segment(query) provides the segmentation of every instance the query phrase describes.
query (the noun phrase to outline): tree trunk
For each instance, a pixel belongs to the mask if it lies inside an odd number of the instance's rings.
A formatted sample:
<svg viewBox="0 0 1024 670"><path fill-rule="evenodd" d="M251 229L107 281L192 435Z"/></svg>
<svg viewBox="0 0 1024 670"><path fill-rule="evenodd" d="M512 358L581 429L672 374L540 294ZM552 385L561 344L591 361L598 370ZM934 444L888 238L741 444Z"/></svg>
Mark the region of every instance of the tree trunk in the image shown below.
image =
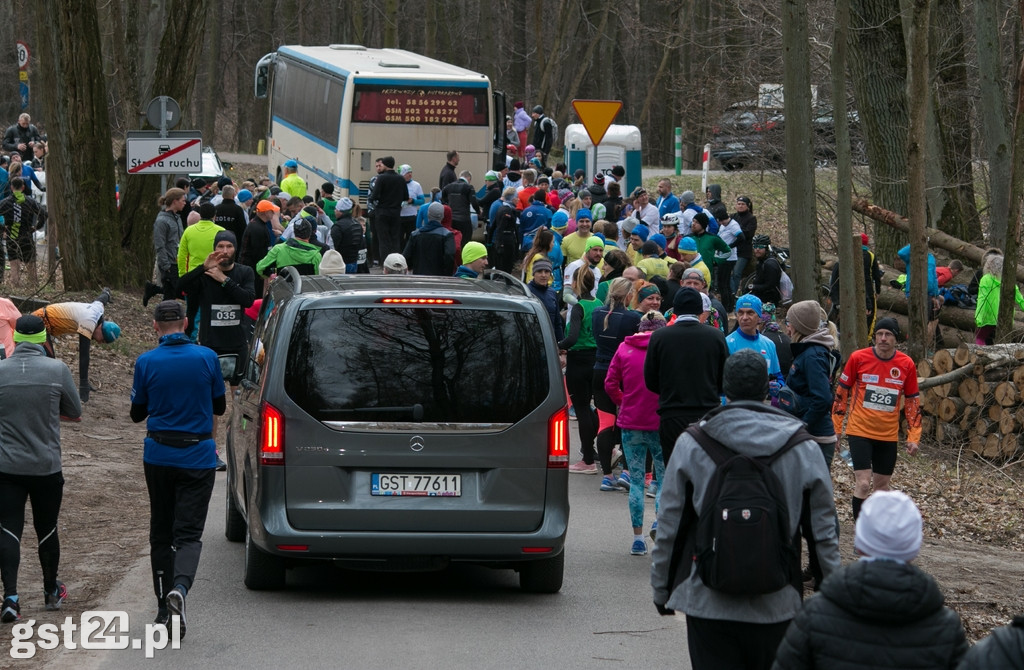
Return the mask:
<svg viewBox="0 0 1024 670"><path fill-rule="evenodd" d="M981 266L985 250L967 242L960 240L934 228L930 228L926 230L930 246L943 249L954 255L962 257L977 266ZM897 230L908 232L909 226L907 219L893 212L887 211L870 203L864 199L855 199L852 204L853 210ZM1017 282L1024 282L1024 268L1018 267L1015 276ZM1008 260L1004 265L1004 270L1009 264Z"/></svg>
<svg viewBox="0 0 1024 670"><path fill-rule="evenodd" d="M836 0L835 11L835 25L831 65L837 165L837 202L844 203L851 197L852 170L846 90L847 46L849 27L850 0ZM855 328L845 327L840 331L842 360L847 360L852 353L863 345L867 338L867 324L861 314L865 300L858 301L858 289L864 278L858 279L860 265L857 258L860 245L858 240L853 240L852 212L844 207L837 207L836 216L840 264L840 297L841 321L845 324L858 324Z"/></svg>
<svg viewBox="0 0 1024 670"><path fill-rule="evenodd" d="M178 129L186 129L193 127L188 114L201 52L206 19L210 14L211 0L172 0L169 5L156 63L153 91L174 98L183 109L183 120ZM133 175L126 178L121 193L120 217L122 234L118 241L125 254L119 259L132 282L137 284L150 276L153 267L152 223L157 212L157 201L161 181L158 175L140 176ZM186 33L194 39L181 39Z"/></svg>
<svg viewBox="0 0 1024 670"><path fill-rule="evenodd" d="M800 214L787 216L794 286L794 301L816 299L820 267L818 262L816 198L815 189L814 158L811 118L811 99L807 9L806 0L783 0L783 75L785 124L787 212Z"/></svg>
<svg viewBox="0 0 1024 670"><path fill-rule="evenodd" d="M1006 239L1004 243L1004 263L1000 291L1000 301L997 324L996 337L997 341L1008 341L1012 328L1017 286L1014 280L1018 253L1018 238L1021 195L1024 188L1024 59L1022 59L1018 73L1017 91L1018 95L1014 124L1013 147L1013 158L1011 166L1011 184L1007 212ZM1018 0L1019 8L1019 20L1024 22L1024 0Z"/></svg>
<svg viewBox="0 0 1024 670"><path fill-rule="evenodd" d="M554 40L543 68L537 100L539 104L546 105L554 109L554 104L548 102L553 84L554 76L557 66L561 64L560 54L562 49L562 41L567 32L568 23L571 11L575 6L568 2L560 4Z"/></svg>
<svg viewBox="0 0 1024 670"><path fill-rule="evenodd" d="M851 0L850 53L851 74L868 158L872 198L882 207L897 212L907 212L907 139L908 123L907 98L907 59L898 5L890 0ZM907 237L885 228L876 228L876 252L880 257L893 258Z"/></svg>
<svg viewBox="0 0 1024 670"><path fill-rule="evenodd" d="M51 200L51 220L60 222L65 290L84 290L105 285L124 287L128 275L122 255L118 253L121 236L115 209L114 161L110 150L82 151L83 147L111 147L111 137L96 3L89 0L67 0L63 2L46 2L33 4L40 36L39 53L43 85L36 88L42 95L50 143L47 171L47 188L60 196Z"/></svg>
<svg viewBox="0 0 1024 670"><path fill-rule="evenodd" d="M1012 151L1010 125L1007 111L1007 98L1001 74L999 25L1002 19L1002 4L996 0L974 0L975 35L979 92L978 104L981 136L983 140L984 154L987 158L990 196L989 205L989 243L1000 248L1006 239L1007 217L1010 198L1011 164Z"/></svg>
<svg viewBox="0 0 1024 670"><path fill-rule="evenodd" d="M928 293L926 219L926 172L928 155L926 151L927 113L929 102L929 44L928 35L930 0L913 0L908 56L908 99L910 103L910 130L907 150L908 160L908 214L911 246L910 265L910 329L908 341L908 354L916 361L924 357L929 344L927 337Z"/></svg>
<svg viewBox="0 0 1024 670"><path fill-rule="evenodd" d="M936 194L930 201L929 224L962 239L981 240L982 232L974 194L972 139L972 92L967 70L965 39L959 0L933 0L936 4L931 12L930 46L932 70L935 74L932 86L933 100L929 117L930 155L939 160L928 161L933 166L937 181L929 180L929 191Z"/></svg>
<svg viewBox="0 0 1024 670"><path fill-rule="evenodd" d="M610 0L606 0L603 4L599 23L594 37L589 39L585 52L580 62L587 66L593 62L595 52L599 44L604 44L603 40L612 4ZM555 118L569 118L570 114L571 102L576 97L581 85L592 83L583 81L581 76L577 75L572 77L570 86L566 94L562 99L562 103Z"/></svg>

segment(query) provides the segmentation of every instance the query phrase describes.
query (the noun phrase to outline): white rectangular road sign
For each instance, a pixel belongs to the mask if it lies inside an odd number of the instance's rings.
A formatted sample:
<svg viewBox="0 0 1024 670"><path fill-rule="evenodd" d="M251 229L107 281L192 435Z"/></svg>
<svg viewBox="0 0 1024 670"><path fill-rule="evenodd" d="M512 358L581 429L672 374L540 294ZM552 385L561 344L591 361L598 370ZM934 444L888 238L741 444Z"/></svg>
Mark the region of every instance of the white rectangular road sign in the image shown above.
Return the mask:
<svg viewBox="0 0 1024 670"><path fill-rule="evenodd" d="M184 174L200 171L202 167L202 147L201 138L197 136L191 138L169 137L165 138L155 137L140 138L132 137L127 138L127 164L129 174Z"/></svg>

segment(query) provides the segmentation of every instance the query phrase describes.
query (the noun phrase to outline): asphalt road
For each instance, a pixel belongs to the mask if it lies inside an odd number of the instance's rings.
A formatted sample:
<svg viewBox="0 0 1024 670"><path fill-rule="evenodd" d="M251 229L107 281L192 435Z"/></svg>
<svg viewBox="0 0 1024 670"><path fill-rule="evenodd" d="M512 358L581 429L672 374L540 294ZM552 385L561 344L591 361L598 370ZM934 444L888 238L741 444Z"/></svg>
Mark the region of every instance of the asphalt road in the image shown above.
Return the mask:
<svg viewBox="0 0 1024 670"><path fill-rule="evenodd" d="M104 668L240 667L371 668L376 667L477 668L557 667L562 669L611 667L688 668L683 617L659 617L650 601L649 556L633 557L628 552L632 540L626 494L599 492L599 476L570 475L571 514L564 586L557 595L535 595L520 593L515 572L462 566L439 573L402 574L349 572L324 564L289 571L287 591L254 593L242 584L243 545L226 542L223 533L224 475L219 473L204 537L204 548L197 581L187 599L188 633L180 649L157 651L154 660L145 660L143 650L65 651L49 664L53 667ZM128 611L131 637L139 637L156 614L148 558L141 560L111 595L103 609ZM647 497L646 527L653 518L653 501Z"/></svg>

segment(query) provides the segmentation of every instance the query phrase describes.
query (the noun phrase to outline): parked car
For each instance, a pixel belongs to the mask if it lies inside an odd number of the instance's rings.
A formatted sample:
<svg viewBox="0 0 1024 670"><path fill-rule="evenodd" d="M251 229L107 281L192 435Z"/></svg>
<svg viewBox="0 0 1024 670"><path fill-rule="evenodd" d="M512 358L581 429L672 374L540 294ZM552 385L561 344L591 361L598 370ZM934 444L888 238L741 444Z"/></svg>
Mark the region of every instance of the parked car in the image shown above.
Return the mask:
<svg viewBox="0 0 1024 670"><path fill-rule="evenodd" d="M781 110L756 107L756 101L746 101L732 104L712 128L713 133L711 155L727 170L741 169L745 167L785 167L785 117ZM820 107L812 110L812 127L814 134L814 156L817 166L826 166L834 163L836 157L834 120L831 108ZM857 112L852 109L848 114L851 139L852 159L855 164L866 163L866 155Z"/></svg>
<svg viewBox="0 0 1024 670"><path fill-rule="evenodd" d="M201 156L202 160L202 168L200 172L192 173L188 175L190 179L201 178L209 182L217 180L225 174L225 170L230 169L230 164L222 162L218 154L212 146L204 145Z"/></svg>
<svg viewBox="0 0 1024 670"><path fill-rule="evenodd" d="M562 585L568 513L568 408L554 333L544 308L516 278L493 270L479 280L403 275L301 276L289 268L273 282L261 308L229 426L226 448L227 473L226 536L231 541L245 541L244 583L253 590L282 588L287 567L316 558L373 570L434 570L461 561L518 570L521 588L533 592L557 592Z"/></svg>

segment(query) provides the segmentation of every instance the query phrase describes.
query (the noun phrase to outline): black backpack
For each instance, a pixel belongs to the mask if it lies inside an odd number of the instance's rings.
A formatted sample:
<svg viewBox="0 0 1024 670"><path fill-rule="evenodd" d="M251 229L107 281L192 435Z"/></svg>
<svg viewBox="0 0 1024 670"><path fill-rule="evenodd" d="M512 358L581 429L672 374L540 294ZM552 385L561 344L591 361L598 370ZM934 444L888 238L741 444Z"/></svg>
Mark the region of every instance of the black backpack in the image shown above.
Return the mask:
<svg viewBox="0 0 1024 670"><path fill-rule="evenodd" d="M697 520L695 553L698 575L708 588L732 595L758 595L772 593L788 585L795 585L800 575L800 551L795 528L790 533L788 508L781 482L769 465L797 444L814 438L802 427L781 447L769 456L751 457L736 453L709 436L697 423L686 430L715 462L716 468L705 493L704 503Z"/></svg>
<svg viewBox="0 0 1024 670"><path fill-rule="evenodd" d="M496 212L494 224L491 231L491 254L492 266L504 272L511 272L520 250L518 227L518 215L517 210L505 204L501 204Z"/></svg>

